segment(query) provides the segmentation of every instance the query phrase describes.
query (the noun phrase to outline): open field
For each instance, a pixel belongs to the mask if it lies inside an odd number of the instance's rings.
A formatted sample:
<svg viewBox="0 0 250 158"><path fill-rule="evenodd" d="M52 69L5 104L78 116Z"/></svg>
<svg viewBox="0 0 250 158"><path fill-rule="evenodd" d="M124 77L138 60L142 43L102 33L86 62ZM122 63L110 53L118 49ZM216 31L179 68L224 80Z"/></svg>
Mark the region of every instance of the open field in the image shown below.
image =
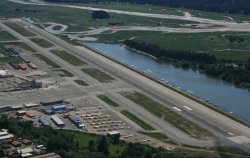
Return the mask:
<svg viewBox="0 0 250 158"><path fill-rule="evenodd" d="M142 42L146 42L152 44L158 45L159 47L167 49L180 50L196 51L215 55L216 59L220 59L244 61L248 60L250 57L250 34L246 33L219 33L221 32L215 33L165 33L145 31L120 31L115 33L107 35L103 34L93 36L99 38L100 41L108 42L112 42L119 43L120 40L124 40L126 39L133 38L137 41ZM242 41L238 41L230 42L230 37L234 37L239 38L244 40Z"/></svg>
<svg viewBox="0 0 250 158"><path fill-rule="evenodd" d="M186 21L182 20L160 19L154 18L150 19L145 17L129 16L125 16L117 14L112 14L112 19L94 20L91 19L91 11L76 9L58 7L50 6L45 6L47 7L33 5L31 10L30 5L26 5L18 4L12 2L8 2L5 0L0 1L0 5L6 6L0 10L0 17L6 18L13 17L29 17L38 18L40 21L45 22L52 21L58 23L62 23L69 26L68 31L82 31L86 30L90 27L107 26L111 23L119 23L123 22L124 25L140 25L153 26L157 26L157 24L161 22L163 26L168 26L179 27L179 24L185 24L189 23L194 24L195 22Z"/></svg>
<svg viewBox="0 0 250 158"><path fill-rule="evenodd" d="M74 80L74 82L81 86L88 86L90 84L88 84L82 80Z"/></svg>
<svg viewBox="0 0 250 158"><path fill-rule="evenodd" d="M74 75L70 72L64 69L56 69L58 70L54 70L52 71L58 72L59 76L64 77L74 77Z"/></svg>
<svg viewBox="0 0 250 158"><path fill-rule="evenodd" d="M163 14L180 15L180 16L185 14L182 12L188 12L195 16L204 18L208 18L222 20L226 19L229 20L225 17L229 15L225 13L206 12L204 11L193 10L180 8L178 8L164 7L152 5L145 4L143 5L138 4L120 3L113 2L109 3L91 3L85 4L81 3L77 5L81 5L96 8L101 8L118 10L129 11L139 12L148 13ZM234 14L230 14L230 18L231 17L236 20L248 20L249 18L249 16L245 15Z"/></svg>
<svg viewBox="0 0 250 158"><path fill-rule="evenodd" d="M113 107L119 107L120 105L109 98L107 96L103 95L98 95L97 97L109 105Z"/></svg>
<svg viewBox="0 0 250 158"><path fill-rule="evenodd" d="M11 41L18 40L16 38L7 32L5 31L1 31L0 29L0 41Z"/></svg>
<svg viewBox="0 0 250 158"><path fill-rule="evenodd" d="M37 57L46 63L50 66L54 68L59 68L62 66L60 66L56 63L51 60L45 56L41 54L36 54Z"/></svg>
<svg viewBox="0 0 250 158"><path fill-rule="evenodd" d="M144 108L154 115L165 120L167 122L186 133L187 133L193 137L202 138L208 137L212 137L213 135L212 133L196 124L191 121L186 119L172 110L163 106L163 105L157 102L145 95L139 92L121 92L122 95L134 102L140 106Z"/></svg>
<svg viewBox="0 0 250 158"><path fill-rule="evenodd" d="M11 28L22 35L26 37L31 37L36 35L34 34L23 27L15 23L11 22L5 22L4 24Z"/></svg>
<svg viewBox="0 0 250 158"><path fill-rule="evenodd" d="M97 80L102 83L104 83L111 82L115 80L113 77L102 71L98 69L94 68L86 68L81 70L83 71L83 72L89 75Z"/></svg>
<svg viewBox="0 0 250 158"><path fill-rule="evenodd" d="M121 113L128 118L134 122L145 130L155 130L153 127L143 121L133 114L126 110L122 110Z"/></svg>
<svg viewBox="0 0 250 158"><path fill-rule="evenodd" d="M76 57L65 51L57 50L51 50L51 52L64 60L73 65L76 66L86 65L87 63L80 59Z"/></svg>
<svg viewBox="0 0 250 158"><path fill-rule="evenodd" d="M167 136L161 133L153 132L138 132L148 136L156 139L164 142L167 143L176 145L176 143L168 138Z"/></svg>
<svg viewBox="0 0 250 158"><path fill-rule="evenodd" d="M55 46L53 44L44 39L38 38L31 38L31 42L32 41L38 45L44 48L49 48Z"/></svg>

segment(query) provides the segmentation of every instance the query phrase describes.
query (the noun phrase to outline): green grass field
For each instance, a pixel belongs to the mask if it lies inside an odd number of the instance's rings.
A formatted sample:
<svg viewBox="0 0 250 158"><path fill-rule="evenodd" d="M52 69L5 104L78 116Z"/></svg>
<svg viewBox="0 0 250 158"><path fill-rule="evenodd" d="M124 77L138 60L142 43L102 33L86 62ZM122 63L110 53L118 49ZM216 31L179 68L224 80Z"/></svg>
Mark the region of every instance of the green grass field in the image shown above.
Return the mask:
<svg viewBox="0 0 250 158"><path fill-rule="evenodd" d="M44 48L49 48L54 46L55 45L51 43L44 39L40 38L31 38L29 39L38 45Z"/></svg>
<svg viewBox="0 0 250 158"><path fill-rule="evenodd" d="M5 31L1 31L0 29L0 41L13 41L18 40L16 38L7 32Z"/></svg>
<svg viewBox="0 0 250 158"><path fill-rule="evenodd" d="M88 86L90 84L88 84L82 80L74 80L74 82L81 86Z"/></svg>
<svg viewBox="0 0 250 158"><path fill-rule="evenodd" d="M98 95L97 97L109 105L113 107L119 107L120 105L112 100L108 97L104 95Z"/></svg>
<svg viewBox="0 0 250 158"><path fill-rule="evenodd" d="M34 53L37 51L35 50L31 47L24 43L19 43L21 42L17 43L14 43L14 45L23 49L27 51L29 51L33 53Z"/></svg>
<svg viewBox="0 0 250 158"><path fill-rule="evenodd" d="M35 54L35 56L36 56L43 61L53 68L61 68L61 66L56 63L45 56L41 54Z"/></svg>
<svg viewBox="0 0 250 158"><path fill-rule="evenodd" d="M155 130L153 127L143 121L139 118L133 114L126 110L122 110L121 113L128 118L134 122L145 130Z"/></svg>
<svg viewBox="0 0 250 158"><path fill-rule="evenodd" d="M128 39L132 37L136 39L133 39L140 42L145 42L156 45L162 48L169 49L178 50L182 50L195 51L214 55L218 59L223 59L235 61L245 61L250 59L250 33L229 33L231 32L223 33L177 33L165 33L145 31L120 31L113 34L106 35L102 34L93 36L99 38L99 41L104 42L110 42L119 43L120 40ZM242 42L230 42L227 36L233 36L231 35L243 38L245 40Z"/></svg>
<svg viewBox="0 0 250 158"><path fill-rule="evenodd" d="M95 79L102 83L106 83L111 82L115 80L113 77L98 69L94 68L84 68L86 69L82 69L82 71Z"/></svg>
<svg viewBox="0 0 250 158"><path fill-rule="evenodd" d="M23 27L13 22L5 22L3 23L9 27L22 35L22 36L29 37L35 36L35 34L29 31Z"/></svg>
<svg viewBox="0 0 250 158"><path fill-rule="evenodd" d="M70 72L64 69L59 69L55 70L52 71L58 72L58 75L62 77L74 77L74 75Z"/></svg>
<svg viewBox="0 0 250 158"><path fill-rule="evenodd" d="M64 60L73 65L76 66L86 65L87 63L73 55L72 55L69 53L65 51L59 50L58 50L54 49L56 50L51 50L51 52Z"/></svg>
<svg viewBox="0 0 250 158"><path fill-rule="evenodd" d="M155 132L138 132L140 133L156 139L169 144L177 145L177 143L176 143L170 139L165 135L161 133Z"/></svg>
<svg viewBox="0 0 250 158"><path fill-rule="evenodd" d="M48 6L45 7L41 6L31 5L27 5L19 4L2 0L0 3L1 6L5 6L0 9L0 17L7 18L15 16L16 18L21 17L25 17L38 18L42 22L46 22L51 21L64 24L69 26L68 31L83 31L89 29L89 27L109 26L109 23L119 23L123 22L125 26L126 25L140 25L153 26L157 26L157 24L161 22L163 26L170 26L179 27L179 24L184 24L189 23L194 24L195 22L180 20L162 19L132 16L126 15L127 16L116 14L111 14L112 18L111 19L97 20L91 20L91 11L76 9L60 7Z"/></svg>
<svg viewBox="0 0 250 158"><path fill-rule="evenodd" d="M182 12L188 12L197 17L208 18L213 19L224 20L228 20L228 18L224 17L229 15L225 13L223 13L208 12L202 11L193 10L181 8L174 8L158 6L150 5L147 4L143 5L138 4L120 3L113 2L109 3L103 3L99 2L101 3L93 3L83 4L82 5L92 7L99 8L112 9L116 10L131 11L149 13L164 14L177 15L181 16L185 14ZM241 20L249 20L249 15L230 14L229 16L236 20L240 21ZM78 4L79 5L80 5L82 4Z"/></svg>
<svg viewBox="0 0 250 158"><path fill-rule="evenodd" d="M213 137L213 134L209 131L192 122L168 108L145 95L139 92L130 92L126 91L128 92L121 92L122 95L134 102L138 105L144 108L154 115L164 120L177 128L182 131L190 135L190 136L198 138Z"/></svg>

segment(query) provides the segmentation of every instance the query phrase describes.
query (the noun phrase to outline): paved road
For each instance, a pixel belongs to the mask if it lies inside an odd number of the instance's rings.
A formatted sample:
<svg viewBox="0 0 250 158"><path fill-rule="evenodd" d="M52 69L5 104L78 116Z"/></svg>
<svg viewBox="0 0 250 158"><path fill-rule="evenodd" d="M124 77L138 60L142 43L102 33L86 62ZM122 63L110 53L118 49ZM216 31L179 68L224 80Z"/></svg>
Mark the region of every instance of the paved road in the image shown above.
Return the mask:
<svg viewBox="0 0 250 158"><path fill-rule="evenodd" d="M89 63L97 66L106 71L114 76L118 79L127 83L133 87L139 89L157 100L162 103L166 106L172 108L170 107L174 106L179 108L183 110L180 114L209 129L213 131L218 137L223 138L220 140L226 139L226 133L230 132L236 135L242 135L250 137L250 132L249 128L242 125L205 107L181 95L176 93L161 85L132 71L97 54L83 47L75 47L56 37L46 32L35 26L31 28L31 30L37 34L47 39L53 43L73 54L84 59ZM113 96L124 102L140 116L144 118L157 127L162 127L159 129L171 135L170 136L174 139L186 144L200 146L213 146L214 142L213 140L201 140L195 139L160 120L151 114L128 101L116 94L112 91L107 91ZM66 69L71 70L74 74L81 73L73 67L67 63L65 63L60 59L52 55L52 53L45 52L45 55L50 57L61 65L65 66ZM13 31L11 33L23 40L31 46L35 45L30 40L24 37L19 37L20 35ZM28 26L32 24L30 24L24 21L19 21L20 24ZM99 88L105 91L106 87L100 84ZM193 109L192 111L183 108L183 106L187 106ZM43 52L45 50L40 50Z"/></svg>
<svg viewBox="0 0 250 158"><path fill-rule="evenodd" d="M197 17L189 16L182 16L163 14L156 14L150 13L134 12L130 11L114 10L110 9L96 8L80 6L68 5L70 4L65 5L61 4L57 4L42 2L39 1L29 2L22 0L8 0L10 1L23 4L37 5L44 6L52 6L63 7L79 9L95 11L93 10L103 10L107 12L112 13L120 14L137 16L146 17L156 18L169 19L173 19L182 20L191 21L208 24L224 26L223 28L220 28L220 30L216 30L219 28L211 28L214 32L227 30L242 31L246 31L250 32L250 23L248 22L237 23L235 22L231 22L223 20L215 20ZM197 30L201 30L203 29L199 29Z"/></svg>

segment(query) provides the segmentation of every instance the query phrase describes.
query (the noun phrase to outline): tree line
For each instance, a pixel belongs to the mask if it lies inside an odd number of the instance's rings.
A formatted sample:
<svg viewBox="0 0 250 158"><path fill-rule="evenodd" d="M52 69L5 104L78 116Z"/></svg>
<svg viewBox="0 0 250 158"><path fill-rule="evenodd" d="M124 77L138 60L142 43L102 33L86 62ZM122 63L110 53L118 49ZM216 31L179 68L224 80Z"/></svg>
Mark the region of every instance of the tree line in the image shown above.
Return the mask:
<svg viewBox="0 0 250 158"><path fill-rule="evenodd" d="M250 1L248 0L45 0L45 1L49 2L53 2L74 3L100 3L98 2L106 3L117 2L121 3L140 4L149 4L168 7L182 8L198 10L203 11L217 12L221 13L242 14L249 15L250 11L249 7L250 5Z"/></svg>
<svg viewBox="0 0 250 158"><path fill-rule="evenodd" d="M134 40L125 40L124 43L127 47L138 50L155 57L158 59L166 61L171 62L177 67L181 67L185 69L191 68L196 69L203 73L207 75L213 76L232 83L237 86L243 88L250 90L250 59L246 62L235 62L223 60L218 60L213 56L208 54L195 52L185 51L179 50L163 49L156 45L143 42L139 42Z"/></svg>
<svg viewBox="0 0 250 158"><path fill-rule="evenodd" d="M58 154L64 158L123 158L150 158L181 157L185 158L185 155L181 156L178 154L173 153L169 153L165 150L161 148L154 148L141 144L134 144L119 140L119 137L115 137L101 136L92 134L82 133L76 131L62 130L57 130L50 127L34 127L32 121L26 121L13 117L8 117L7 115L1 114L0 117L0 129L8 129L10 133L14 134L16 138L26 138L31 140L36 143L45 145L47 152L54 152ZM22 157L17 153L13 153L12 155L8 155L0 146L0 157L17 158ZM82 145L80 141L88 141L84 139L78 139L82 136L86 138L92 137L92 139L85 143L83 143L88 145ZM121 146L115 151L116 155L112 154L112 150L111 146L117 146Z"/></svg>
<svg viewBox="0 0 250 158"><path fill-rule="evenodd" d="M167 49L160 48L160 47L156 45L143 42L138 42L134 40L125 40L124 43L127 46L134 49L144 52L153 56L159 59L163 59L184 60L197 62L206 63L212 63L216 62L216 58L214 56L207 54L203 53L199 53L190 51L177 50Z"/></svg>

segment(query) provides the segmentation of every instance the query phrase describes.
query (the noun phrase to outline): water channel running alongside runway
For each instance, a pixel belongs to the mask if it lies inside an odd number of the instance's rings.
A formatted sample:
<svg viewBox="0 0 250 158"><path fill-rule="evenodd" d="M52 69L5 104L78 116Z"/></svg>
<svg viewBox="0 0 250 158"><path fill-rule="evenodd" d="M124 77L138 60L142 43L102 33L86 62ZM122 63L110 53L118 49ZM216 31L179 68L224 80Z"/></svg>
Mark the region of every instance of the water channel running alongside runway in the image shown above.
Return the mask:
<svg viewBox="0 0 250 158"><path fill-rule="evenodd" d="M84 43L88 46L100 51L106 55L115 59L132 67L153 77L157 78L163 82L170 85L199 97L206 101L223 110L250 123L250 117L249 113L250 109L250 93L246 90L238 88L227 82L225 82L219 79L208 77L208 76L197 71L178 68L169 63L159 61L150 57L133 51L128 49L121 45L117 44L111 44L91 42L92 43Z"/></svg>

